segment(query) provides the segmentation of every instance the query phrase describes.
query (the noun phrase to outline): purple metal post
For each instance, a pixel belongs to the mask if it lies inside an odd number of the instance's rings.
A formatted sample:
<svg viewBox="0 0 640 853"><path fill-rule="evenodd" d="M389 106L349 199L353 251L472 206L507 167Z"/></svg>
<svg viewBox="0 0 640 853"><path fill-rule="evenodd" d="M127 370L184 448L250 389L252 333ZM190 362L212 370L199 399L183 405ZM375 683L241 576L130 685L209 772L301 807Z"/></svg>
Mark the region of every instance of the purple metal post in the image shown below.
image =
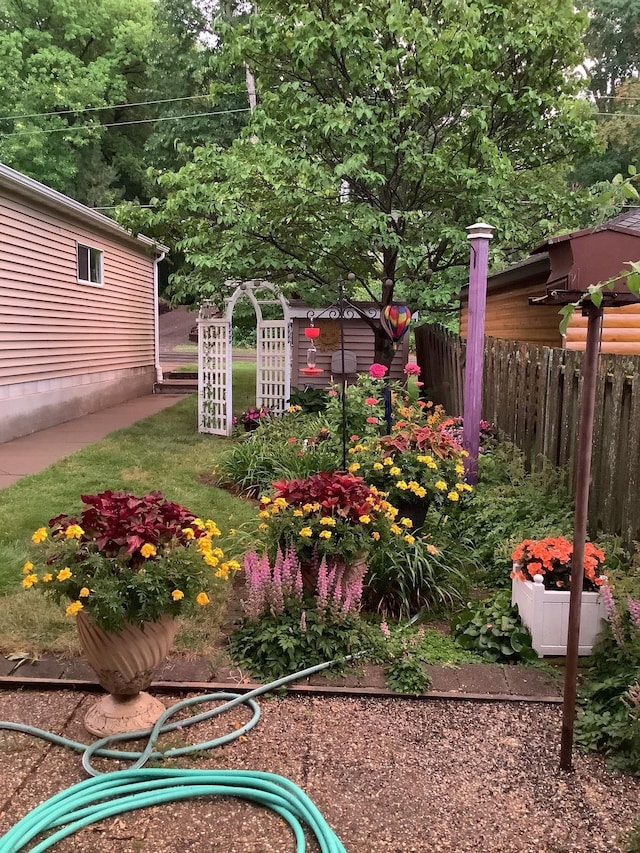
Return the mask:
<svg viewBox="0 0 640 853"><path fill-rule="evenodd" d="M472 484L477 483L478 460L480 441L480 428L482 397L483 359L488 257L488 244L493 235L493 226L480 222L466 228L471 245L468 311L468 323L464 387L463 433L463 448L468 453L464 462L467 481Z"/></svg>

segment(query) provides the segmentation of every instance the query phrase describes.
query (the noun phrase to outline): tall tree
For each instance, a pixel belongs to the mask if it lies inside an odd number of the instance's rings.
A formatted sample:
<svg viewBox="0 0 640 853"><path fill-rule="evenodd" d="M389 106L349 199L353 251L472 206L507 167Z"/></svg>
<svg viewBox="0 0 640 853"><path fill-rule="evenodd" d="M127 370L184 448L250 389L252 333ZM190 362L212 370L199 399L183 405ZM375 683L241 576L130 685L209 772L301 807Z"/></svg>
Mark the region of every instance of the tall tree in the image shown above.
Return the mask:
<svg viewBox="0 0 640 853"><path fill-rule="evenodd" d="M469 258L465 227L480 218L496 225L502 245L519 249L554 228L573 203L561 179L560 164L591 145L590 108L573 97L578 84L569 71L583 60L581 37L586 20L568 0L371 0L355 3L345 0L263 0L257 15L222 32L221 71L248 64L256 76L259 103L244 134L229 148L201 147L180 171L163 174L158 181L168 198L154 213L129 211L127 220L176 243L188 260L188 268L174 279L176 299L196 293L218 295L225 279L265 276L316 301L335 298L337 280L367 293L383 306L402 296L414 309L447 306L458 283L454 271ZM378 360L389 361L389 340L374 322Z"/></svg>
<svg viewBox="0 0 640 853"><path fill-rule="evenodd" d="M118 162L129 145L141 145L135 134L112 132L107 136L103 124L124 120L123 111L104 107L136 100L146 84L146 49L151 33L153 0L53 0L2 0L0 7L0 67L3 83L0 89L0 160L56 188L91 204L122 194L115 177L122 177ZM127 113L126 120L138 117Z"/></svg>
<svg viewBox="0 0 640 853"><path fill-rule="evenodd" d="M606 110L606 101L615 96L616 90L627 78L637 77L640 67L640 0L582 0L580 5L589 12L589 24L585 37L588 59L585 67L590 77L590 88L596 98L605 101L599 105Z"/></svg>

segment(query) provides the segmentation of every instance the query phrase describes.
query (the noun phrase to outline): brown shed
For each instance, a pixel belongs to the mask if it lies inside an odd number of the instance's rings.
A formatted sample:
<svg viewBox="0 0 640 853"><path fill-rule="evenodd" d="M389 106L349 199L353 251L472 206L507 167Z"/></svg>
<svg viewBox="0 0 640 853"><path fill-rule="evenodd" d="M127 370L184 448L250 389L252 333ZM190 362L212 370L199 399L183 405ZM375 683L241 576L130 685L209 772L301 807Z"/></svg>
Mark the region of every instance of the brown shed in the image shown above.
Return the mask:
<svg viewBox="0 0 640 853"><path fill-rule="evenodd" d="M551 238L533 251L530 256L488 278L485 334L491 337L529 342L546 346L580 350L585 348L587 320L575 311L564 338L560 333L558 307L553 305L529 305L529 299L544 296L548 289L584 292L590 285L609 279L628 267L627 262L640 260L640 207L598 226ZM602 351L606 353L640 354L640 303L605 309L602 336ZM467 332L468 290L466 286L461 293L460 320L460 335L466 339Z"/></svg>
<svg viewBox="0 0 640 853"><path fill-rule="evenodd" d="M308 387L321 388L327 386L333 377L337 382L341 377L341 351L340 322L336 308L311 308L302 301L293 299L289 301L292 324L292 356L291 387L301 389ZM374 349L374 335L369 325L354 310L347 307L344 312L344 326L347 381L354 381L358 373L367 373L373 361ZM315 325L320 328L320 336L314 341L317 351L316 365L324 371L319 376L305 376L301 371L305 367L310 340L305 337L304 330L309 324L309 312L313 312ZM409 337L406 333L396 351L389 374L391 379L401 381L405 379L403 371L409 356ZM373 303L356 303L358 308L364 311L373 319L379 318L379 308ZM355 369L351 371L347 368L354 365Z"/></svg>

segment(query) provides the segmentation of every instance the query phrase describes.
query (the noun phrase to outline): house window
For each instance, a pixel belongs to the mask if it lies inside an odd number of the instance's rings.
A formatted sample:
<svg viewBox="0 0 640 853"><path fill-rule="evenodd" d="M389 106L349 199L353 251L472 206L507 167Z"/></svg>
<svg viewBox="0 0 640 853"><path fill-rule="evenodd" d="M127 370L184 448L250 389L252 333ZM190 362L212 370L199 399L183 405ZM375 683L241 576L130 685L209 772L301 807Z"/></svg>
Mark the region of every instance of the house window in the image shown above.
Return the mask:
<svg viewBox="0 0 640 853"><path fill-rule="evenodd" d="M102 251L85 245L77 244L77 273L79 281L94 284L102 284Z"/></svg>

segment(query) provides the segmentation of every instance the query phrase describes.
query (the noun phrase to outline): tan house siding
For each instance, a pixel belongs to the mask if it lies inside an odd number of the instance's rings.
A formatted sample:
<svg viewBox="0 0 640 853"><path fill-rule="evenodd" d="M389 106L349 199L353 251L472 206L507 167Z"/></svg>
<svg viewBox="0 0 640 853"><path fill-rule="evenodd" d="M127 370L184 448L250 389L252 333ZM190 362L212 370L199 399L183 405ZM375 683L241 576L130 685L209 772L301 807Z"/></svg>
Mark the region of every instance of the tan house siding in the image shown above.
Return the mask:
<svg viewBox="0 0 640 853"><path fill-rule="evenodd" d="M4 184L4 170L0 174L0 442L151 391L155 378L155 341L154 252L148 241L139 242L107 220L103 225L91 210L69 210L44 188L40 198L31 181L22 194L20 186ZM77 244L101 250L103 265L102 284L93 284L77 281Z"/></svg>

